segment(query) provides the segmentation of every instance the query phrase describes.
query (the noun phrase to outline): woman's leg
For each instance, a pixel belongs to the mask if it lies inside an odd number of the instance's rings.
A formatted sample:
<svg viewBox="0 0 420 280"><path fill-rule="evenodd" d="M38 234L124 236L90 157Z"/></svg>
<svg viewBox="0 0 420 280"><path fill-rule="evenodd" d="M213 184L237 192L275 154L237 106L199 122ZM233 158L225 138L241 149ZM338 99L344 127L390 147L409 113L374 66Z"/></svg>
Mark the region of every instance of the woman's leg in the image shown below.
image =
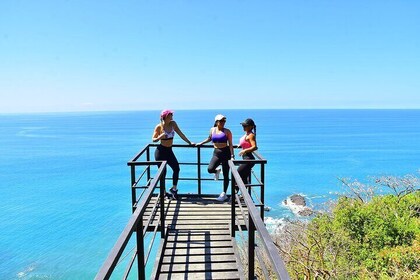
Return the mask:
<svg viewBox="0 0 420 280"><path fill-rule="evenodd" d="M179 164L172 150L172 148L165 147L160 145L161 146L158 146L155 152L155 160L166 160L168 165L172 168L173 172L173 186L167 194L168 197L173 197L174 199L178 199L177 191L176 188L179 176ZM166 174L167 168L165 167L164 171L163 169L163 174L164 178L166 178Z"/></svg>
<svg viewBox="0 0 420 280"><path fill-rule="evenodd" d="M172 149L170 149L168 153L167 164L172 168L173 172L173 188L176 189L179 178L179 175L180 169L178 161L175 155L174 154Z"/></svg>
<svg viewBox="0 0 420 280"><path fill-rule="evenodd" d="M208 166L208 173L216 173L216 170L219 165L220 165L221 161L219 157L220 155L219 149L215 149L213 153L213 157L212 157Z"/></svg>
<svg viewBox="0 0 420 280"><path fill-rule="evenodd" d="M229 170L228 161L224 161L222 162L223 178L223 182L224 180L223 187L223 191L226 192L229 186Z"/></svg>
<svg viewBox="0 0 420 280"><path fill-rule="evenodd" d="M237 168L238 172L241 177L244 184L248 184L249 182L249 180L248 180L251 173L252 167L255 165L253 164L248 163L246 164L242 164Z"/></svg>
<svg viewBox="0 0 420 280"><path fill-rule="evenodd" d="M244 184L248 184L250 183L249 178L250 177L252 168L255 164L253 163L246 163L240 165L237 170ZM253 154L249 155L247 154L243 156L244 161L245 160L251 160L256 158L252 155Z"/></svg>
<svg viewBox="0 0 420 280"><path fill-rule="evenodd" d="M167 154L164 147L160 145L156 148L155 153L155 160L158 161L163 160L167 160ZM166 166L165 169L163 171L163 178L167 177L166 176Z"/></svg>
<svg viewBox="0 0 420 280"><path fill-rule="evenodd" d="M231 157L231 153L229 147L227 147L222 149L223 154L222 159L222 166L224 182L223 187L224 192L227 192L227 190L229 186L229 168L228 161Z"/></svg>

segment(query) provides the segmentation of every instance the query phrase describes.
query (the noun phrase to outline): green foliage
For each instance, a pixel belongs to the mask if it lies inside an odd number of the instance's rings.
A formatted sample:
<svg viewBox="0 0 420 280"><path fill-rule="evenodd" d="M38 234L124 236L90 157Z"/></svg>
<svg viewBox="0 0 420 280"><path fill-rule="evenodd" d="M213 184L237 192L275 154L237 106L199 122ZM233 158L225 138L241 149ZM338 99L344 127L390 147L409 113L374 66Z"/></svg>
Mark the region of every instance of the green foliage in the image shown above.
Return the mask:
<svg viewBox="0 0 420 280"><path fill-rule="evenodd" d="M300 224L301 230L290 232L296 235L288 253L281 250L283 255L287 255L287 262L289 270L297 279L313 278L320 279L420 279L420 219L419 215L420 203L420 191L416 191L402 196L394 195L375 196L368 202L357 198L341 197L330 213L320 214L311 221L304 225Z"/></svg>
<svg viewBox="0 0 420 280"><path fill-rule="evenodd" d="M400 246L392 247L388 247L379 251L377 255L377 258L371 273L375 277L379 277L384 278L388 277L398 279L420 279L420 240L414 240L411 246L404 245Z"/></svg>
<svg viewBox="0 0 420 280"><path fill-rule="evenodd" d="M360 261L364 263L368 268L374 267L375 262L378 252L384 248L405 245L411 245L416 236L420 234L419 220L414 214L413 209L416 205L420 205L419 191L400 198L393 195L388 195L380 197L375 197L368 203L363 203L358 200L350 198L344 198L340 199L338 204L333 211L334 220L333 218L334 229L341 229L347 231L354 243L357 252L354 252Z"/></svg>

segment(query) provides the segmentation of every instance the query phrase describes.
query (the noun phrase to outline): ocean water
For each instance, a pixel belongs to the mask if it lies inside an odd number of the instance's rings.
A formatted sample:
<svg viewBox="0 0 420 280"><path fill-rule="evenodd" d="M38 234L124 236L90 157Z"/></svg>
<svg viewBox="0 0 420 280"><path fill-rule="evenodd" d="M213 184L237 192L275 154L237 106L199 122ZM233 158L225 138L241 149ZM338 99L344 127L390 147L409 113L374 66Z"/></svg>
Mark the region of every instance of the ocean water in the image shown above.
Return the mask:
<svg viewBox="0 0 420 280"><path fill-rule="evenodd" d="M130 216L130 175L126 162L150 141L154 127L158 122L160 112L154 111L134 112L68 113L46 114L16 114L0 115L0 279L92 279L104 261ZM232 129L235 144L243 133L239 122L251 116L256 122L259 153L268 160L266 171L266 203L273 209L266 215L277 220L293 214L280 203L291 194L298 193L305 195L310 203L315 206L342 189L337 177L348 177L366 181L369 176L418 174L420 166L420 110L226 110L188 111L176 111L174 117L185 134L194 142L199 142L207 136L215 114L221 113L227 116L226 127ZM203 192L218 193L222 187L220 180L205 187ZM180 192L194 192L197 188L182 180L179 184ZM190 157L189 150L174 150L181 162ZM181 178L189 174L188 166L181 166ZM183 143L180 138L176 136L176 143Z"/></svg>

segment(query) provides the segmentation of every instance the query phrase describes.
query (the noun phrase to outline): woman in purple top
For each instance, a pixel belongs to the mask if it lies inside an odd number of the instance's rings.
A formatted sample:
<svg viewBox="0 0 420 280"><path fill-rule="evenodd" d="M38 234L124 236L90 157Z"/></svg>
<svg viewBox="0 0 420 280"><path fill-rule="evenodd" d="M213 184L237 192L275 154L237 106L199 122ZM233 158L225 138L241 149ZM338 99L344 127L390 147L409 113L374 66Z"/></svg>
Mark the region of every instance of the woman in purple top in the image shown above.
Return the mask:
<svg viewBox="0 0 420 280"><path fill-rule="evenodd" d="M213 156L209 164L208 169L208 173L215 173L215 180L218 180L221 170L216 168L221 164L222 166L224 182L224 186L223 191L217 199L217 200L221 201L225 201L227 199L226 192L228 188L229 184L229 171L228 160L235 157L234 156L232 140L232 134L230 130L224 127L226 122L226 117L218 113L215 118L215 122L213 127L210 130L209 136L206 139L196 145L201 145L212 141L214 148Z"/></svg>

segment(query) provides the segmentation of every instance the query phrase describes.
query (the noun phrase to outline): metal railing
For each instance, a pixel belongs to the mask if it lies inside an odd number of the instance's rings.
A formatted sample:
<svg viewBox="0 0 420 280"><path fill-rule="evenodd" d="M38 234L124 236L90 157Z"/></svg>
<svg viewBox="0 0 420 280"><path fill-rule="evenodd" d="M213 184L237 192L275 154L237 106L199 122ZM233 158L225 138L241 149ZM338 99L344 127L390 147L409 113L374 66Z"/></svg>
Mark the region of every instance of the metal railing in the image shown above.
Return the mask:
<svg viewBox="0 0 420 280"><path fill-rule="evenodd" d="M200 195L202 194L202 181L211 181L214 179L204 177L202 173L201 166L207 166L209 162L209 158L206 158L203 162L202 157L203 149L214 149L213 145L202 145L198 146L181 144L175 144L171 147L176 148L190 148L196 149L196 161L188 162L179 162L180 165L196 166L197 177L180 177L179 180L182 181L197 181L197 194ZM131 187L136 183L136 166L141 165L145 165L145 162L151 165L156 165L162 161L151 161L151 153L150 149L158 146L158 144L148 144L137 154L127 163L131 169ZM261 165L261 180L256 180L259 182L252 186L261 186L262 191L261 196L263 202L264 190L264 165L266 164L266 160L262 159L258 153L255 153L257 159L251 161L257 165ZM145 171L147 176L147 180L151 179L150 167ZM133 206L135 202L135 190L132 189L132 194ZM238 160L234 162L240 163L247 162L247 160ZM146 156L145 161L138 161L140 158ZM237 148L236 144L233 148Z"/></svg>
<svg viewBox="0 0 420 280"><path fill-rule="evenodd" d="M166 161L157 163L155 163L160 165L155 178L151 182L143 194L142 199L138 202L134 212L127 224L95 278L96 279L109 279L115 268L133 233L136 232L136 250L128 265L123 279L127 279L135 259L137 258L138 275L140 279L145 279L145 266L152 247L150 246L145 258L144 249L144 237L147 231L149 224L143 225L143 219L145 211L159 182L161 183L159 187L160 193L156 203L160 204L164 199L165 181L162 177L163 171L166 166ZM165 238L164 214L163 216L164 207L160 207L161 211L160 216L160 225L161 239ZM155 227L154 232L155 236L158 227ZM151 211L151 215L153 215L153 211ZM147 221L150 222L150 217Z"/></svg>
<svg viewBox="0 0 420 280"><path fill-rule="evenodd" d="M158 232L160 229L161 245L165 237L165 210L164 205L165 189L165 179L162 175L167 165L166 161L150 161L150 148L158 146L157 144L149 144L126 164L130 167L131 179L132 215L100 270L94 279L109 279L118 264L121 257L134 232L136 232L136 247L130 261L128 262L123 279L127 278L137 258L138 279L145 279L145 268ZM259 248L255 242L255 232L256 230L272 264L272 268L279 279L290 279L274 244L271 239L263 221L264 217L264 189L265 165L267 161L261 157L258 153L254 152L256 160L229 160L229 166L231 170L232 199L231 224L231 236L235 237L236 228L242 231L241 227L235 212L235 205L239 206L246 222L246 228L248 232L248 279L254 279L255 273L255 255L259 258ZM174 145L172 147L197 148L196 162L182 162L178 164L197 166L197 177L191 178L179 178L179 180L197 180L197 194L202 195L202 181L214 179L202 178L201 166L209 164L201 161L202 149L214 148L210 145L195 146L189 145ZM256 180L256 184L244 184L235 166L243 163L254 163L253 175ZM144 239L147 232L153 232L153 238L145 254ZM235 187L239 187L239 191L243 196L243 200L248 211L248 217L245 217L240 198L235 191ZM155 176L151 176L151 170L152 166L159 166ZM150 202L156 190L160 190L156 200L151 204ZM158 215L159 224L152 227L151 223ZM146 207L151 208L149 216L145 218ZM137 167L144 168L137 177ZM260 177L255 173L258 165L260 169ZM254 188L260 189L259 198ZM261 267L263 262L259 261ZM257 201L255 204L253 199Z"/></svg>
<svg viewBox="0 0 420 280"><path fill-rule="evenodd" d="M236 206L238 206L245 222L248 233L247 248L248 272L247 279L255 279L255 256L257 256L258 262L263 272L266 279L272 279L269 275L269 271L274 272L278 279L290 279L289 275L276 247L273 242L263 220L263 214L257 209L251 196L251 186L246 187L235 166L236 165L249 162L250 161L235 161L229 160L229 166L232 174L231 187L231 237L234 238L236 234L235 224L238 224L238 229L242 232L239 222L236 216ZM263 255L261 249L265 250L265 256L267 256L271 265L271 269L268 269L262 257ZM255 236L255 231L259 236L263 247L257 246ZM246 215L242 205L242 201L244 202L245 206L248 210L248 215ZM236 186L239 190L239 192L235 192ZM258 160L263 160L260 156ZM240 191L242 198L239 195Z"/></svg>

